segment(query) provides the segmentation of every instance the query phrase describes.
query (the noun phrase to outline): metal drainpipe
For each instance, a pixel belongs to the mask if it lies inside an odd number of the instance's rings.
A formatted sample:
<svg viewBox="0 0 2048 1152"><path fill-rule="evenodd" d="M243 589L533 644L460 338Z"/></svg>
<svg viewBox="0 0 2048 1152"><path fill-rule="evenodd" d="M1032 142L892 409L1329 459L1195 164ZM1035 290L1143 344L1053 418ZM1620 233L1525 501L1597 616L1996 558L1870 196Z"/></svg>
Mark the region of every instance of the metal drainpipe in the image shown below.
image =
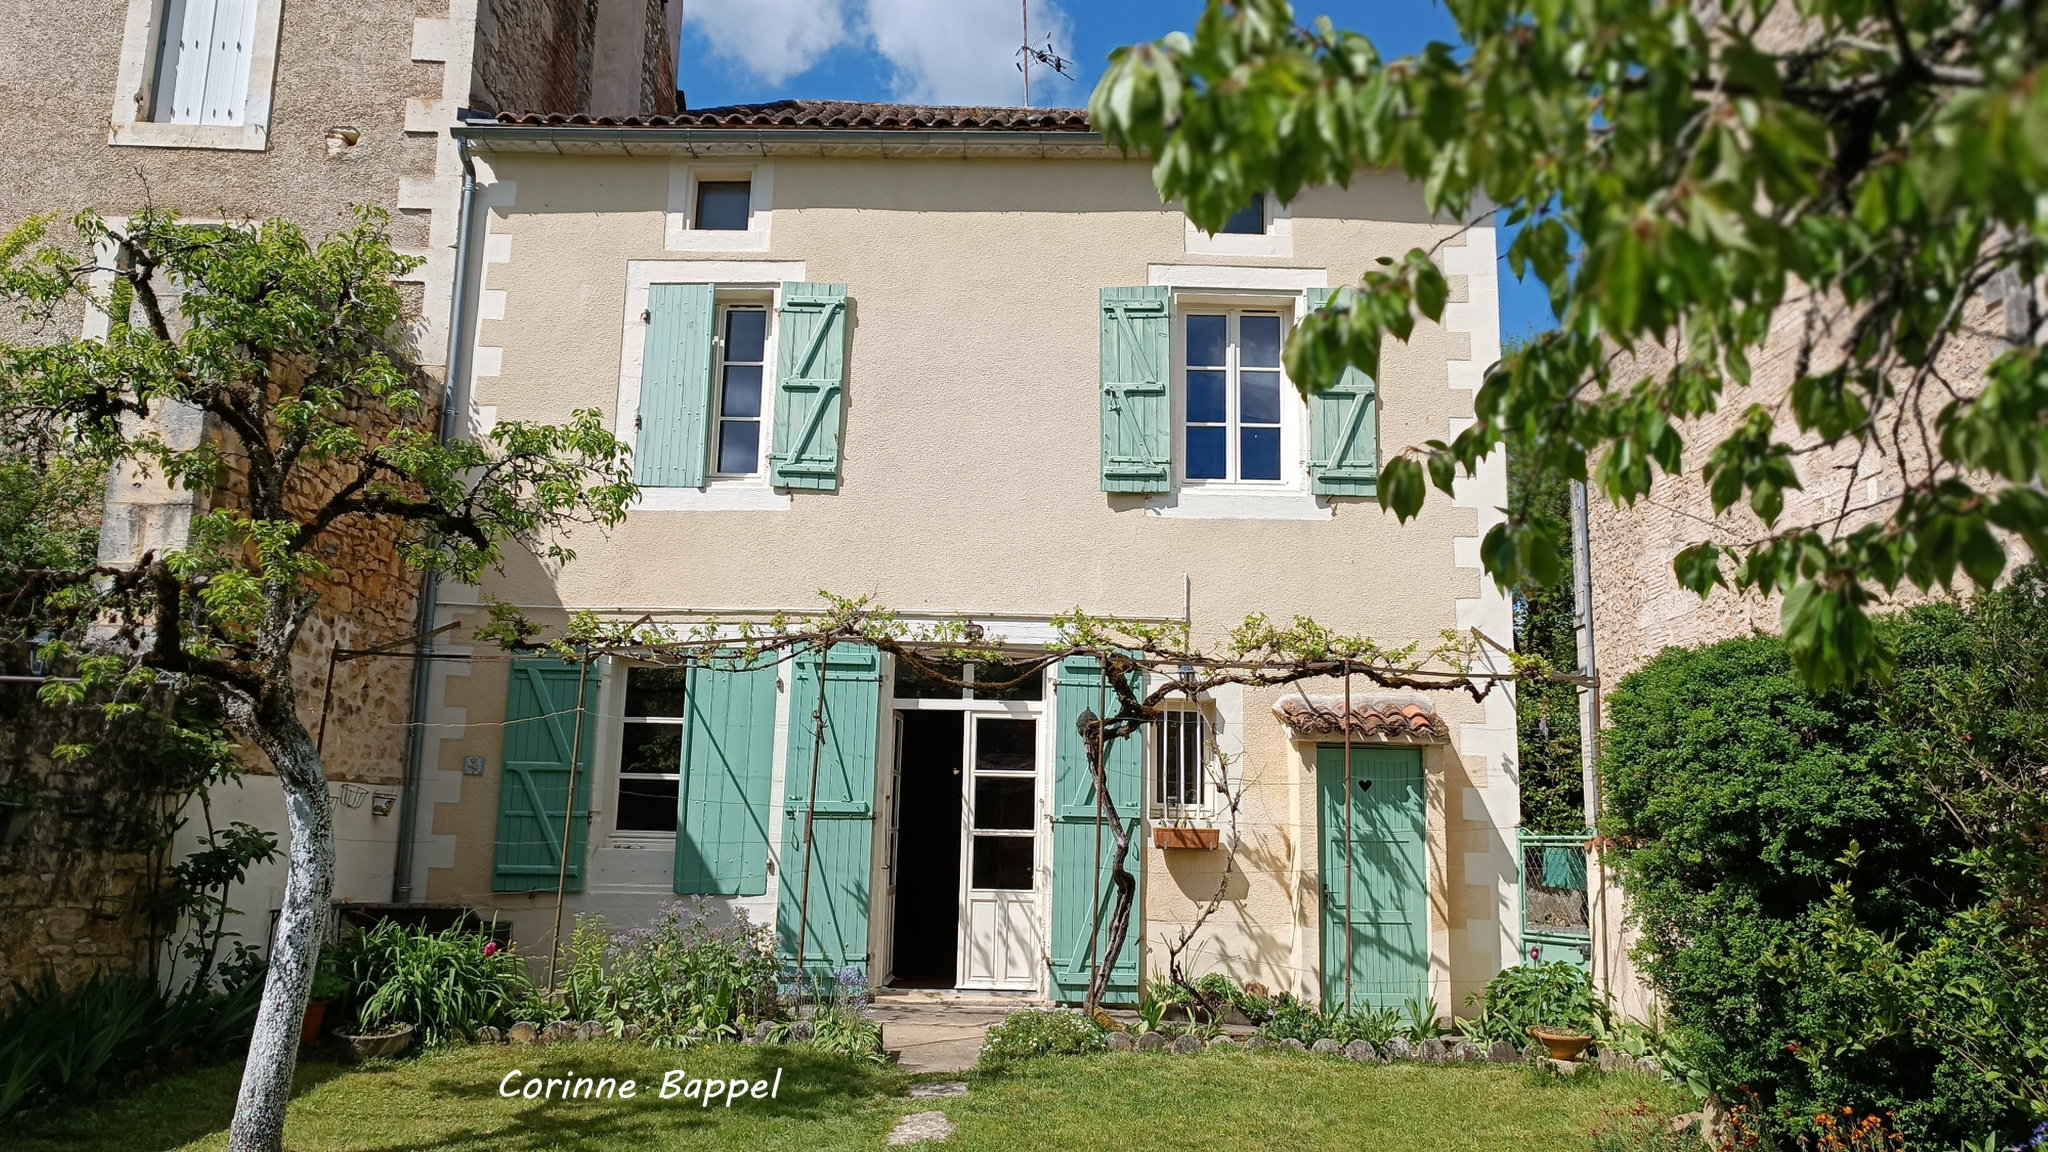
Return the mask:
<svg viewBox="0 0 2048 1152"><path fill-rule="evenodd" d="M1598 684L1594 645L1590 547L1586 485L1575 481L1570 484L1570 510L1575 608L1575 629L1579 671L1588 681L1578 692L1580 719L1583 801L1586 825L1592 828L1599 810L1597 752L1598 732Z"/></svg>
<svg viewBox="0 0 2048 1152"><path fill-rule="evenodd" d="M471 357L471 252L477 179L468 139L458 136L456 140L463 176L456 245L443 402L438 439L444 443L454 436L456 404L464 393ZM394 865L393 903L413 903L412 872L416 847L420 781L426 752L425 715L427 710L432 660L414 659L413 690L409 713L409 748L399 808L399 828ZM432 631L438 605L438 576L430 571L422 577L417 635ZM434 639L422 639L415 654L423 656L434 651Z"/></svg>

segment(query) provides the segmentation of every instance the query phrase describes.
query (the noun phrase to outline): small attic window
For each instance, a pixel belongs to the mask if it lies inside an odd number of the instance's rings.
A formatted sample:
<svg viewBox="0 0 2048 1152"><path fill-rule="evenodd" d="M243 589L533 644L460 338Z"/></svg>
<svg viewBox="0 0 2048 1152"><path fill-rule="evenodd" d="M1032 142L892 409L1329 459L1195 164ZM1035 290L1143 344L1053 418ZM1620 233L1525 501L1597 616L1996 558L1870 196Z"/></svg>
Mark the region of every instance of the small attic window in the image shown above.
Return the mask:
<svg viewBox="0 0 2048 1152"><path fill-rule="evenodd" d="M1264 235L1266 228L1264 197L1262 193L1254 193L1248 205L1235 213L1225 224L1221 231L1222 234Z"/></svg>
<svg viewBox="0 0 2048 1152"><path fill-rule="evenodd" d="M751 181L708 181L698 184L694 229L709 231L747 231L749 222L751 193Z"/></svg>

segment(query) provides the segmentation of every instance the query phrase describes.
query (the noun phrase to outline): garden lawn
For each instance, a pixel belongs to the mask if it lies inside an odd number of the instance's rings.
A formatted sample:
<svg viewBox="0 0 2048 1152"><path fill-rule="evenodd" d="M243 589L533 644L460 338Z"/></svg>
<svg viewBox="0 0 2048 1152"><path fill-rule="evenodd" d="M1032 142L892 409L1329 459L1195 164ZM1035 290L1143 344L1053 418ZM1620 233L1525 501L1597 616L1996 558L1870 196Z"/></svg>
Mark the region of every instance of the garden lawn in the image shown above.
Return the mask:
<svg viewBox="0 0 2048 1152"><path fill-rule="evenodd" d="M1583 1150L1605 1110L1645 1100L1662 1114L1682 1105L1663 1084L1633 1074L1538 1082L1524 1067L1361 1065L1323 1056L1254 1052L1133 1053L1041 1059L1002 1073L972 1073L967 1097L915 1100L906 1096L911 1077L797 1049L726 1046L676 1053L600 1042L531 1048L455 1047L406 1061L356 1069L321 1063L302 1064L285 1138L293 1152L352 1149L785 1149L806 1152L877 1148L901 1116L941 1109L959 1125L956 1135L932 1151L1133 1152L1149 1149L1348 1149L1385 1146L1408 1152ZM224 1148L239 1070L226 1065L187 1074L98 1107L13 1126L5 1145L17 1152ZM515 1067L533 1075L634 1078L640 1087L634 1100L543 1102L499 1097L498 1082ZM711 1106L657 1097L665 1070L686 1068L691 1078L771 1078L782 1069L780 1098Z"/></svg>

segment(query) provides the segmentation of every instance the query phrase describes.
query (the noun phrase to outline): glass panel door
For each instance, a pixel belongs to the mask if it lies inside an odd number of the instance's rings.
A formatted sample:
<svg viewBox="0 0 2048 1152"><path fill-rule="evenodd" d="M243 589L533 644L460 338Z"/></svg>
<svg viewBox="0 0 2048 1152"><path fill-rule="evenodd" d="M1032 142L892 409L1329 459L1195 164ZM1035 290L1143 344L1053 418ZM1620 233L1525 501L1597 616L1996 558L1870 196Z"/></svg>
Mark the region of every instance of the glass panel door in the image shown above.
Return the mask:
<svg viewBox="0 0 2048 1152"><path fill-rule="evenodd" d="M1038 720L1027 716L971 716L969 735L971 774L963 804L967 837L962 916L960 979L962 987L1036 987L1036 923L1037 831L1039 823Z"/></svg>

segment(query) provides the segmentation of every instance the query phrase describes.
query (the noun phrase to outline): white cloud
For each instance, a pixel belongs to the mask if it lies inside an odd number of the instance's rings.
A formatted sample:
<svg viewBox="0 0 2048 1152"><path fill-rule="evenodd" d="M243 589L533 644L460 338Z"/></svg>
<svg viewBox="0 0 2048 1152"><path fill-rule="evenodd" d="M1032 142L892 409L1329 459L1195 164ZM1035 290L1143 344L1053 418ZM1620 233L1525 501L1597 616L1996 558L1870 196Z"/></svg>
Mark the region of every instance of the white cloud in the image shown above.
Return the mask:
<svg viewBox="0 0 2048 1152"><path fill-rule="evenodd" d="M824 54L849 40L841 0L698 0L686 8L685 19L707 39L715 55L736 62L765 83L778 83L811 68Z"/></svg>
<svg viewBox="0 0 2048 1152"><path fill-rule="evenodd" d="M866 31L876 50L892 64L895 95L902 100L925 103L1018 105L1022 103L1022 76L1016 67L1023 31L1015 0L866 0ZM1064 12L1050 0L1030 0L1031 42L1043 47L1047 33L1060 54L1072 56L1071 24ZM1075 84L1034 63L1032 70L1032 104L1042 107L1073 102Z"/></svg>

